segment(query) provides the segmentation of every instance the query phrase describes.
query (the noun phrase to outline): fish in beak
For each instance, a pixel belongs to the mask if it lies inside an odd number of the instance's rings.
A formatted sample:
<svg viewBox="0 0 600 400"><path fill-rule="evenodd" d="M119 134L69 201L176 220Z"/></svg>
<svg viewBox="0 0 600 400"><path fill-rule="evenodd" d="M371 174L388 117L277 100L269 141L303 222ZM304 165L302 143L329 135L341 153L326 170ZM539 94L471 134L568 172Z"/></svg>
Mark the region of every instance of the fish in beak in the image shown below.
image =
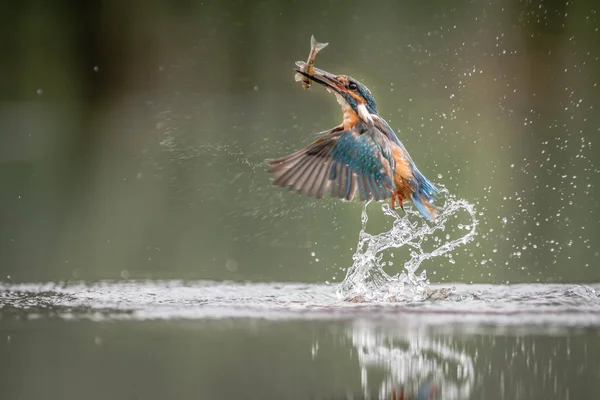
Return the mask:
<svg viewBox="0 0 600 400"><path fill-rule="evenodd" d="M353 79L344 75L335 75L321 69L313 68L313 75L306 74L305 62L300 61L295 63L299 69L294 70L299 74L307 78L324 86L330 92L335 94L339 104L340 104L344 113L351 109L361 120L370 125L373 125L373 119L366 106L366 103L359 90L358 86Z"/></svg>

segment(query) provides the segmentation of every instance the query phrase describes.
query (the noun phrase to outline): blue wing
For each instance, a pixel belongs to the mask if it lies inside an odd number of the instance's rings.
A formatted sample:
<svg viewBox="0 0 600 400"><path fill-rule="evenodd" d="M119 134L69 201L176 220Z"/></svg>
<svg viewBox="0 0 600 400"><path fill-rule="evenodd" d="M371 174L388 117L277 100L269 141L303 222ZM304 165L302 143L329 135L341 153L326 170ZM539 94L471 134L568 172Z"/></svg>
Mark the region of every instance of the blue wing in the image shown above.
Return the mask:
<svg viewBox="0 0 600 400"><path fill-rule="evenodd" d="M275 185L291 188L304 195L321 198L328 190L331 196L352 200L357 189L362 200L374 199L383 200L390 197L395 189L393 182L394 161L389 140L379 130L359 123L351 130L334 129L303 149L282 158L268 161L270 167L267 171L273 175Z"/></svg>

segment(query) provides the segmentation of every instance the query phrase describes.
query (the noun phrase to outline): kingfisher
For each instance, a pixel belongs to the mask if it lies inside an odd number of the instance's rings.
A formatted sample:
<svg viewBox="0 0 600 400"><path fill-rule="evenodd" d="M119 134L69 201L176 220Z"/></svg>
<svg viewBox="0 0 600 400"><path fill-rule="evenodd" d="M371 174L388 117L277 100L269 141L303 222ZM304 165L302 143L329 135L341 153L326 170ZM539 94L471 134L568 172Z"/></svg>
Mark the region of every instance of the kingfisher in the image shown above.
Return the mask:
<svg viewBox="0 0 600 400"><path fill-rule="evenodd" d="M317 68L309 75L300 68L296 72L325 87L327 91L334 94L342 108L343 120L340 125L318 134L314 142L284 157L267 160L268 168L267 172L272 175L274 185L289 188L303 195L320 199L327 193L332 197L352 200L357 192L361 201L375 200L380 201L391 199L391 206L394 210L398 204L404 211L404 203L410 200L426 220L434 222L441 209L433 204L439 189L420 172L403 144L389 125L379 114L375 100L369 89L357 80L345 75L336 75Z"/></svg>

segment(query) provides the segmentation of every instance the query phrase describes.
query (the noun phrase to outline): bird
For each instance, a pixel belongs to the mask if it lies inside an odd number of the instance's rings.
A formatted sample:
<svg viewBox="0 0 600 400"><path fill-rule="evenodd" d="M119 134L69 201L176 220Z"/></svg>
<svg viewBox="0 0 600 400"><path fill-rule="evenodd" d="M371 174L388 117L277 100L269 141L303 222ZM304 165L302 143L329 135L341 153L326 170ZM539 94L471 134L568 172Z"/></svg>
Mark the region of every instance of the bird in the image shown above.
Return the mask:
<svg viewBox="0 0 600 400"><path fill-rule="evenodd" d="M442 209L433 204L440 190L420 172L407 150L390 126L379 114L375 100L370 90L356 79L346 75L336 75L315 67L310 76L301 68L294 71L327 88L328 92L333 93L341 107L343 118L342 123L328 130L317 134L316 140L299 150L280 158L266 160L268 166L267 171L272 177L274 185L289 188L300 194L319 199L328 193L331 197L352 200L357 195L361 201L375 200L380 201L390 199L392 210L398 205L404 210L404 203L410 201L427 221L434 222Z"/></svg>

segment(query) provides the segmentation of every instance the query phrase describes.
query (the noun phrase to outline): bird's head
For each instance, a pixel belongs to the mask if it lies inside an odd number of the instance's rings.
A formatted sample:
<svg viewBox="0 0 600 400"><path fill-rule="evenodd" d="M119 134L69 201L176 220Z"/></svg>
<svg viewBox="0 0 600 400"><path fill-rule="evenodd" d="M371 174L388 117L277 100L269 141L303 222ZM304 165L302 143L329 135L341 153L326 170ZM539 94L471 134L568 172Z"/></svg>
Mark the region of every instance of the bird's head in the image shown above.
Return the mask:
<svg viewBox="0 0 600 400"><path fill-rule="evenodd" d="M320 69L314 68L314 75L307 74L300 69L296 69L296 72L326 87L328 91L334 93L343 110L352 109L358 116L362 120L366 123L373 124L371 114L377 114L377 107L373 96L368 88L357 80L345 75L335 75Z"/></svg>

